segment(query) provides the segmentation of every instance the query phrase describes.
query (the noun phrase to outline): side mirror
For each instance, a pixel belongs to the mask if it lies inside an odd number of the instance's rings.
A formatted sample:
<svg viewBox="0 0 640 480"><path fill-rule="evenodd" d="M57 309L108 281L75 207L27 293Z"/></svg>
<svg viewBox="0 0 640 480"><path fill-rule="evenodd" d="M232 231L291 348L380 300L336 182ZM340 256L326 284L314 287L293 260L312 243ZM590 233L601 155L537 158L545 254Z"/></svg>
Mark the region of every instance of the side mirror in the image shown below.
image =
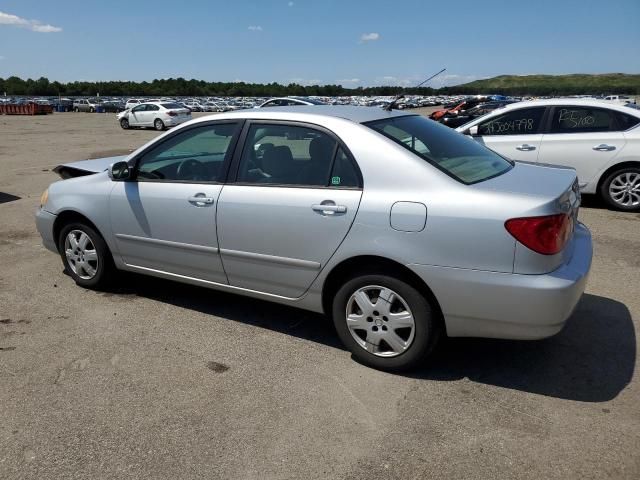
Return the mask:
<svg viewBox="0 0 640 480"><path fill-rule="evenodd" d="M129 179L131 175L131 171L128 163L124 161L120 161L110 165L108 169L108 175L112 181L124 181Z"/></svg>
<svg viewBox="0 0 640 480"><path fill-rule="evenodd" d="M463 132L464 134L472 136L477 136L478 134L478 126L476 125L474 126L473 126Z"/></svg>

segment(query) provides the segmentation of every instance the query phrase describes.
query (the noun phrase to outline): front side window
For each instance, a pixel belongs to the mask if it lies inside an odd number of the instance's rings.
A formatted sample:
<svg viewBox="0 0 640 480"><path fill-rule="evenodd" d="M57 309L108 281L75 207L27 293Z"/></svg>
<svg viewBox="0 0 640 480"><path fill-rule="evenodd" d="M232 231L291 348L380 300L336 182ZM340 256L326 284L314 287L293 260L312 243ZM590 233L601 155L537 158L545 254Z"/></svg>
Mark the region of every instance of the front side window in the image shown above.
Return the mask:
<svg viewBox="0 0 640 480"><path fill-rule="evenodd" d="M577 107L569 106L555 107L550 130L551 133L573 133L596 132L604 132L616 130L613 112L605 109L579 106Z"/></svg>
<svg viewBox="0 0 640 480"><path fill-rule="evenodd" d="M475 183L495 177L511 169L511 163L477 142L454 131L450 128L417 115L412 116L394 117L364 124L396 142L426 161L461 182L467 184Z"/></svg>
<svg viewBox="0 0 640 480"><path fill-rule="evenodd" d="M136 113L144 111L146 111L146 109L147 105L138 105L132 109L132 112L136 112Z"/></svg>
<svg viewBox="0 0 640 480"><path fill-rule="evenodd" d="M334 161L338 145L336 140L326 133L308 127L289 125L252 124L249 129L239 168L237 181L243 183L312 186L324 187L357 186L357 176L354 184L353 175L344 164L349 158L344 159L338 154L338 163L334 168Z"/></svg>
<svg viewBox="0 0 640 480"><path fill-rule="evenodd" d="M163 142L143 155L139 163L137 177L141 181L178 181L199 183L206 182L219 182L223 180L223 166L236 129L236 124L217 124L193 128L178 134Z"/></svg>
<svg viewBox="0 0 640 480"><path fill-rule="evenodd" d="M478 125L478 134L482 136L505 135L513 135L534 134L538 132L545 110L544 106L543 107L528 108L513 110L494 117Z"/></svg>

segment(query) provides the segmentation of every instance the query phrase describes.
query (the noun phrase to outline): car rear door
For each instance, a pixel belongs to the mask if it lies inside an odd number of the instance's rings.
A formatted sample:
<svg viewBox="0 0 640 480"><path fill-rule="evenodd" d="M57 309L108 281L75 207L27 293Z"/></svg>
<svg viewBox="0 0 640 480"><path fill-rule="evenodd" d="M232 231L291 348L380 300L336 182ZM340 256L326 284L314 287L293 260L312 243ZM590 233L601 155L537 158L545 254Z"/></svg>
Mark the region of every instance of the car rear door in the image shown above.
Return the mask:
<svg viewBox="0 0 640 480"><path fill-rule="evenodd" d="M478 124L478 132L475 139L486 146L509 159L533 162L537 161L542 136L541 129L545 116L546 106L514 109L508 110L484 120Z"/></svg>
<svg viewBox="0 0 640 480"><path fill-rule="evenodd" d="M362 192L361 176L353 159L343 144L330 132L315 126L297 123L256 121L247 123L244 130L242 151L238 147L232 168L235 173L234 180L223 187L218 207L218 232L222 259L230 284L239 287L291 298L300 297L306 291L346 236L355 218Z"/></svg>
<svg viewBox="0 0 640 480"><path fill-rule="evenodd" d="M226 121L198 124L170 135L144 152L135 161L134 180L115 183L109 199L109 208L113 234L123 262L136 271L157 272L225 284L227 280L220 258L217 239L216 218L217 201L231 158L231 153L239 132L239 123Z"/></svg>
<svg viewBox="0 0 640 480"><path fill-rule="evenodd" d="M618 124L616 112L605 108L596 108L584 105L555 106L545 127L545 132L542 139L538 161L544 163L563 165L572 167L576 169L580 185L584 186L592 181L599 172L613 161L627 143L622 131L624 127Z"/></svg>

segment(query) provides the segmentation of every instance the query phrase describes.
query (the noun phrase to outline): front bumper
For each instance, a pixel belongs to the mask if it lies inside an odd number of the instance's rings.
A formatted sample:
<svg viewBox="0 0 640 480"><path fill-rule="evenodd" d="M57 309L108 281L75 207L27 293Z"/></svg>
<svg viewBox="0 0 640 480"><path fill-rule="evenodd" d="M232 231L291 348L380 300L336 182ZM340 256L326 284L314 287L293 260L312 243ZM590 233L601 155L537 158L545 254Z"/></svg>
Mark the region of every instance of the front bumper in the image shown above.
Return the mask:
<svg viewBox="0 0 640 480"><path fill-rule="evenodd" d="M481 337L511 339L539 339L554 335L562 329L584 292L592 260L592 244L590 232L584 225L578 224L575 231L573 255L569 261L554 271L547 274L535 275L514 274L412 264L408 266L422 278L432 290L442 309L448 335L454 337Z"/></svg>
<svg viewBox="0 0 640 480"><path fill-rule="evenodd" d="M36 221L36 227L42 238L43 244L47 249L53 252L58 253L56 242L54 238L53 231L54 223L57 217L53 214L42 209L39 209L36 213L35 217Z"/></svg>

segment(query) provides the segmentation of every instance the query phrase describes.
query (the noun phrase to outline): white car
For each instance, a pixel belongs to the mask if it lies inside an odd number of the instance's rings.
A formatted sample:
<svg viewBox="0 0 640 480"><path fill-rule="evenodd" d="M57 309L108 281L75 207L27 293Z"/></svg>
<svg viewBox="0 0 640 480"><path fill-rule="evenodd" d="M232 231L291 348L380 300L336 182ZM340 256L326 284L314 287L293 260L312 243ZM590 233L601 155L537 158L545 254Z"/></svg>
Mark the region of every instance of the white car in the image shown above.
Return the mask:
<svg viewBox="0 0 640 480"><path fill-rule="evenodd" d="M168 102L146 102L138 105L117 114L117 118L122 128L127 129L131 127L152 127L160 131L170 127L178 125L192 119L190 110L176 103Z"/></svg>
<svg viewBox="0 0 640 480"><path fill-rule="evenodd" d="M324 103L314 99L309 98L297 97L285 97L281 98L273 98L268 100L255 108L275 107L280 106L290 106L313 105L323 105Z"/></svg>
<svg viewBox="0 0 640 480"><path fill-rule="evenodd" d="M620 104L632 103L633 99L630 97L623 95L609 95L604 98L605 101L621 103Z"/></svg>
<svg viewBox="0 0 640 480"><path fill-rule="evenodd" d="M561 165L576 168L581 191L590 194L598 194L614 209L629 211L640 211L640 117L640 111L632 104L624 105L592 99L550 99L515 103L494 111L457 128L458 131L472 136L477 141L509 159L535 163Z"/></svg>
<svg viewBox="0 0 640 480"><path fill-rule="evenodd" d="M143 99L129 99L127 101L126 100L125 109L130 109L145 102L145 100Z"/></svg>

